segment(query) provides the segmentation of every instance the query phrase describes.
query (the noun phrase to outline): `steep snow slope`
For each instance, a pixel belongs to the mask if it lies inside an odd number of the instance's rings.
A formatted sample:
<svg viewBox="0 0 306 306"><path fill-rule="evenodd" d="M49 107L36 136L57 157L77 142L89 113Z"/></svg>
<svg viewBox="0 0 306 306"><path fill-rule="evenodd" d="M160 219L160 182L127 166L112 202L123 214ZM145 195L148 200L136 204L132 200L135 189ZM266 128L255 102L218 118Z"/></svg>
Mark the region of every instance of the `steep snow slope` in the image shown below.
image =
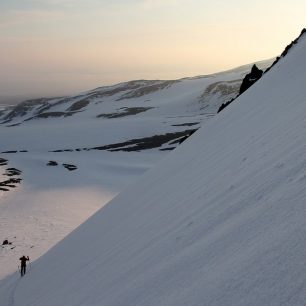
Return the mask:
<svg viewBox="0 0 306 306"><path fill-rule="evenodd" d="M146 173L137 184L122 193L36 262L29 274L21 280L17 280L17 275L10 277L2 288L3 305L68 305L226 305L306 305L305 241L306 191L306 144L305 139L306 119L306 62L305 58L306 38L304 34L296 46L252 87L221 113L212 119L180 147L165 158L158 167Z"/></svg>
<svg viewBox="0 0 306 306"><path fill-rule="evenodd" d="M7 239L13 244L0 247L0 279L17 270L17 263L21 253L29 254L33 261L65 236L162 158L183 139L214 115L221 104L237 94L241 80L250 69L250 64L229 71L211 75L172 81L135 81L99 88L70 97L49 99L45 98L31 100L3 110L0 116L0 149L1 155L0 166L0 244ZM20 172L11 177L7 170L16 167ZM260 66L266 66L272 61L264 61ZM58 166L46 166L51 162L56 162ZM1 188L10 190L4 193Z"/></svg>

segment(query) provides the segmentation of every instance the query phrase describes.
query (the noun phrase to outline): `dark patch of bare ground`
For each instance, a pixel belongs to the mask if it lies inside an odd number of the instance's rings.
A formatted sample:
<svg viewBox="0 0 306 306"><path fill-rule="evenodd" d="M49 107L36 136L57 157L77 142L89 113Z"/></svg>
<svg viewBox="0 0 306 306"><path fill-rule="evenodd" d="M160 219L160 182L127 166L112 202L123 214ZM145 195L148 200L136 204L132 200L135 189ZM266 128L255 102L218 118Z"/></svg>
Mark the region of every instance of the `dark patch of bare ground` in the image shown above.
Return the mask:
<svg viewBox="0 0 306 306"><path fill-rule="evenodd" d="M83 99L77 102L76 102L67 109L66 111L71 112L79 111L80 110L84 108L90 103L90 99L88 97L87 99Z"/></svg>
<svg viewBox="0 0 306 306"><path fill-rule="evenodd" d="M17 123L15 124L7 125L7 127L12 127L21 125L21 123Z"/></svg>
<svg viewBox="0 0 306 306"><path fill-rule="evenodd" d="M49 161L47 164L47 166L56 166L59 164L55 161Z"/></svg>
<svg viewBox="0 0 306 306"><path fill-rule="evenodd" d="M137 139L130 140L125 142L114 144L91 148L90 150L107 150L112 152L119 151L124 151L128 152L135 151L139 151L156 148L160 148L163 145L169 143L174 144L174 142L179 143L183 138L185 139L189 137L193 133L198 129L190 129L192 130L187 130L179 132L172 133L168 133L161 135L154 135L154 136ZM175 147L170 148L174 149ZM164 150L166 149L161 149Z"/></svg>
<svg viewBox="0 0 306 306"><path fill-rule="evenodd" d="M148 110L152 109L152 107L124 107L119 109L120 112L107 114L101 114L97 115L97 118L101 118L101 117L110 119L117 118L134 115L144 112Z"/></svg>
<svg viewBox="0 0 306 306"><path fill-rule="evenodd" d="M63 165L67 170L72 171L77 170L77 166L76 166L72 164L63 164Z"/></svg>
<svg viewBox="0 0 306 306"><path fill-rule="evenodd" d="M5 174L4 172L3 176L7 176L11 178L8 179L0 182L0 191L8 191L13 188L16 188L17 186L22 180L22 179L18 177L16 177L21 175L22 171L19 170L15 168L7 168ZM8 161L6 159L0 158L0 166L4 166L7 165Z"/></svg>
<svg viewBox="0 0 306 306"><path fill-rule="evenodd" d="M162 145L169 143L170 145L179 144L186 140L190 136L198 129L190 129L184 131L164 134L160 135L156 135L149 137L134 139L124 142L111 144L107 145L90 148L66 149L54 150L49 152L57 153L62 152L72 152L76 151L78 152L82 151L99 150L103 150L112 152L121 151L129 152L146 150L156 148L161 148ZM176 146L171 146L173 147L159 149L162 151L171 150L175 149Z"/></svg>
<svg viewBox="0 0 306 306"><path fill-rule="evenodd" d="M33 99L25 101L20 103L11 110L2 120L5 120L1 123L6 123L10 121L15 117L20 117L25 115L34 108L39 105L47 105L48 98L41 98L39 99Z"/></svg>
<svg viewBox="0 0 306 306"><path fill-rule="evenodd" d="M10 178L10 179L0 182L0 191L9 191L11 187L12 188L16 188L17 186L15 185L20 183L22 179L20 178Z"/></svg>
<svg viewBox="0 0 306 306"><path fill-rule="evenodd" d="M80 151L80 149L75 149L77 150L71 149L58 149L60 150L48 151L51 152L55 153L64 152L69 152Z"/></svg>
<svg viewBox="0 0 306 306"><path fill-rule="evenodd" d="M70 171L72 171L77 170L77 166L76 165L63 163L63 165L62 163L63 167ZM57 166L59 165L57 161L49 161L47 164L47 166Z"/></svg>
<svg viewBox="0 0 306 306"><path fill-rule="evenodd" d="M95 89L95 90L89 93L78 95L79 96L66 97L31 99L18 104L10 110L0 110L0 124L7 124L17 117L23 121L27 121L35 119L44 118L64 117L71 116L81 111L84 111L88 105L94 100L112 96L117 94L120 95L117 100L120 100L134 98L138 98L162 89L169 88L173 84L181 80L171 81L163 81L155 80L149 81L141 80L137 80L116 85L117 86L109 86ZM53 111L51 110L60 105L70 104L72 101L72 105L62 112ZM22 118L34 110L34 115L29 118L22 120ZM6 126L15 126L21 124L19 122ZM55 103L54 99L59 99Z"/></svg>
<svg viewBox="0 0 306 306"><path fill-rule="evenodd" d="M13 176L17 176L21 175L22 171L15 168L7 168L6 171L7 172L3 175L11 177Z"/></svg>
<svg viewBox="0 0 306 306"><path fill-rule="evenodd" d="M69 112L47 112L41 113L25 120L23 121L29 121L34 119L45 118L53 118L64 117L68 117L73 115L81 111L71 111Z"/></svg>
<svg viewBox="0 0 306 306"><path fill-rule="evenodd" d="M8 164L8 160L4 159L5 158L0 158L0 166L4 166Z"/></svg>
<svg viewBox="0 0 306 306"><path fill-rule="evenodd" d="M18 150L20 151L14 150L10 150L8 151L4 151L0 152L3 154L7 154L22 153L26 153L29 151L25 150ZM1 167L1 163L0 165Z"/></svg>
<svg viewBox="0 0 306 306"><path fill-rule="evenodd" d="M197 125L201 122L196 122L192 123L188 123L176 124L171 125L175 127L186 126L192 126Z"/></svg>

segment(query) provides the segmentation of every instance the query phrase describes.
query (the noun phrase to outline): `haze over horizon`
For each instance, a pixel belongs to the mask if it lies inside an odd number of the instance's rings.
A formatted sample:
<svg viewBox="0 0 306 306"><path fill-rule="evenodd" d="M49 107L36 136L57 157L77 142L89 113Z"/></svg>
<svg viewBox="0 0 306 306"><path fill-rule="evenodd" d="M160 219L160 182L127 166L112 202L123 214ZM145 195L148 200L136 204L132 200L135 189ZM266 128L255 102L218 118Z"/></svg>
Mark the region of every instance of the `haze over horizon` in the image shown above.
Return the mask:
<svg viewBox="0 0 306 306"><path fill-rule="evenodd" d="M50 96L71 94L96 87L136 79L171 79L213 73L249 63L274 57L282 52L285 46L299 34L304 25L304 15L306 4L304 0L282 1L272 0L268 2L261 0L252 3L240 0L227 1L223 0L210 1L202 0L116 0L111 2L103 0L40 0L11 0L0 2L0 46L1 50L0 67L0 102L6 99L20 99L24 97Z"/></svg>

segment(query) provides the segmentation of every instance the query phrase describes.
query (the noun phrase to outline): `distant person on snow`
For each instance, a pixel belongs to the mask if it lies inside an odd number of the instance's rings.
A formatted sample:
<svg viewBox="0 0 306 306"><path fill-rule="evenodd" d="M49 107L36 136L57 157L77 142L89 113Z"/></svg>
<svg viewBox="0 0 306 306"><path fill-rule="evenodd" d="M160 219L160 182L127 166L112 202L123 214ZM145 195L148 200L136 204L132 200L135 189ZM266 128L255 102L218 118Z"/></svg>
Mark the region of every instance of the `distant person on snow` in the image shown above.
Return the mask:
<svg viewBox="0 0 306 306"><path fill-rule="evenodd" d="M21 276L25 275L26 271L26 262L29 261L29 256L25 257L24 255L19 259L21 262L21 269L20 273L21 271Z"/></svg>

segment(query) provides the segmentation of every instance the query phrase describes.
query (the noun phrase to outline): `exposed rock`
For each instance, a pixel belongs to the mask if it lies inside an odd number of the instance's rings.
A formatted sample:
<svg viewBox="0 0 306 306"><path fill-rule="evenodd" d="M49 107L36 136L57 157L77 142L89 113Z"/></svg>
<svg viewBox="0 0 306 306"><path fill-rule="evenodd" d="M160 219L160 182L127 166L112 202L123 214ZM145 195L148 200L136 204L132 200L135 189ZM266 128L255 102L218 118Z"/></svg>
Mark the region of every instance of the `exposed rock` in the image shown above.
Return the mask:
<svg viewBox="0 0 306 306"><path fill-rule="evenodd" d="M127 108L129 107L124 107L120 109L119 112L107 114L101 114L97 115L97 118L101 118L102 117L110 119L124 117L138 114L146 111L152 109L152 107L133 107Z"/></svg>
<svg viewBox="0 0 306 306"><path fill-rule="evenodd" d="M171 125L175 127L186 126L192 126L200 124L200 122L196 122L192 123L190 123L176 124Z"/></svg>
<svg viewBox="0 0 306 306"><path fill-rule="evenodd" d="M63 164L63 165L67 170L72 171L76 170L77 168L77 166L70 164Z"/></svg>
<svg viewBox="0 0 306 306"><path fill-rule="evenodd" d="M18 105L13 108L13 110L8 113L3 119L5 122L9 122L11 120L15 117L22 117L24 116L30 111L36 107L48 104L48 98L40 98L38 99L34 99L28 100L18 104Z"/></svg>
<svg viewBox="0 0 306 306"><path fill-rule="evenodd" d="M14 188L18 187L16 186L18 183L19 185L22 180L21 178L14 178L14 176L18 176L23 172L15 168L7 168L5 174L4 172L3 176L7 176L12 177L4 181L0 182L0 191L5 191L5 192L10 190L10 188Z"/></svg>
<svg viewBox="0 0 306 306"><path fill-rule="evenodd" d="M0 182L0 186L3 187L9 187L14 188L17 187L13 184L18 184L20 183L22 179L20 178L10 178L10 179Z"/></svg>
<svg viewBox="0 0 306 306"><path fill-rule="evenodd" d="M197 131L196 130L192 130L189 134L184 135L183 137L179 138L178 139L173 141L169 143L170 145L175 144L180 144L182 143L187 139L193 134Z"/></svg>
<svg viewBox="0 0 306 306"><path fill-rule="evenodd" d="M13 124L7 125L7 127L12 127L21 125L21 123L17 123ZM5 123L7 122L2 122Z"/></svg>
<svg viewBox="0 0 306 306"><path fill-rule="evenodd" d="M175 141L179 144L179 140L186 136L189 136L198 129L184 130L186 131L172 133L168 133L161 135L156 135L149 137L142 138L130 140L125 142L107 145L99 147L90 148L90 150L107 150L112 152L119 151L124 151L129 152L146 150L155 148L159 148L163 145Z"/></svg>
<svg viewBox="0 0 306 306"><path fill-rule="evenodd" d="M75 150L71 149L64 149L62 150L58 150L48 151L51 152L55 153L66 152L72 152Z"/></svg>
<svg viewBox="0 0 306 306"><path fill-rule="evenodd" d="M244 92L250 87L258 80L260 79L263 74L263 71L261 70L254 64L252 68L250 73L245 76L240 87L239 94L235 97L224 103L220 106L217 112L218 113L220 112L230 104L240 95Z"/></svg>
<svg viewBox="0 0 306 306"><path fill-rule="evenodd" d="M45 113L41 113L32 118L29 119L44 118L57 117L61 117L66 115L66 113L64 112L43 112Z"/></svg>
<svg viewBox="0 0 306 306"><path fill-rule="evenodd" d="M161 151L171 151L175 149L177 147L167 147L169 148L164 148L158 149Z"/></svg>
<svg viewBox="0 0 306 306"><path fill-rule="evenodd" d="M280 56L279 55L269 68L266 69L265 73L269 71L276 63L278 63L279 60L287 55L290 49L297 43L301 36L305 34L306 32L306 28L304 28L301 32L301 33L298 38L297 38L288 45L287 45L285 49Z"/></svg>
<svg viewBox="0 0 306 306"><path fill-rule="evenodd" d="M130 152L134 152L151 149L159 148L163 145L168 143L169 145L174 144L179 144L192 135L199 128L196 128L183 131L151 136L142 138L134 139L119 143L115 143L96 147L88 148L80 148L73 150L74 149L54 150L49 152L57 153L62 152L71 152L75 151L80 152L80 151L103 150L112 152L121 151ZM174 149L175 147L167 148L160 149L161 151L170 150ZM67 164L63 164L67 169ZM71 165L73 167L77 166Z"/></svg>
<svg viewBox="0 0 306 306"><path fill-rule="evenodd" d="M222 104L219 108L217 112L218 114L220 112L235 100L237 98L232 98L232 99Z"/></svg>
<svg viewBox="0 0 306 306"><path fill-rule="evenodd" d="M70 106L70 107L66 109L66 111L71 112L78 111L84 108L90 103L90 99L88 98L86 98L76 102Z"/></svg>
<svg viewBox="0 0 306 306"><path fill-rule="evenodd" d="M256 81L260 79L263 74L263 71L261 70L254 64L250 73L246 75L242 82L239 93L240 95L244 92L256 82Z"/></svg>
<svg viewBox="0 0 306 306"><path fill-rule="evenodd" d="M18 153L18 151L13 150L11 151L4 151L0 153L7 154Z"/></svg>
<svg viewBox="0 0 306 306"><path fill-rule="evenodd" d="M6 171L7 172L3 175L10 176L17 176L21 175L22 171L15 168L7 168Z"/></svg>
<svg viewBox="0 0 306 306"><path fill-rule="evenodd" d="M47 166L56 166L59 164L55 161L49 161L47 164Z"/></svg>
<svg viewBox="0 0 306 306"><path fill-rule="evenodd" d="M306 28L304 28L298 38L297 38L288 45L284 50L281 55L277 57L270 67L265 70L265 72L261 71L263 70L258 69L256 65L253 66L252 69L251 73L247 74L242 83L240 89L239 95L235 98L234 98L227 102L222 104L219 109L218 113L221 111L230 104L241 94L245 91L251 86L259 79L260 79L263 74L268 72L281 58L285 57L293 46L297 43L301 36L303 36L306 32Z"/></svg>
<svg viewBox="0 0 306 306"><path fill-rule="evenodd" d="M8 160L4 159L5 158L0 158L0 166L4 166L8 164Z"/></svg>

